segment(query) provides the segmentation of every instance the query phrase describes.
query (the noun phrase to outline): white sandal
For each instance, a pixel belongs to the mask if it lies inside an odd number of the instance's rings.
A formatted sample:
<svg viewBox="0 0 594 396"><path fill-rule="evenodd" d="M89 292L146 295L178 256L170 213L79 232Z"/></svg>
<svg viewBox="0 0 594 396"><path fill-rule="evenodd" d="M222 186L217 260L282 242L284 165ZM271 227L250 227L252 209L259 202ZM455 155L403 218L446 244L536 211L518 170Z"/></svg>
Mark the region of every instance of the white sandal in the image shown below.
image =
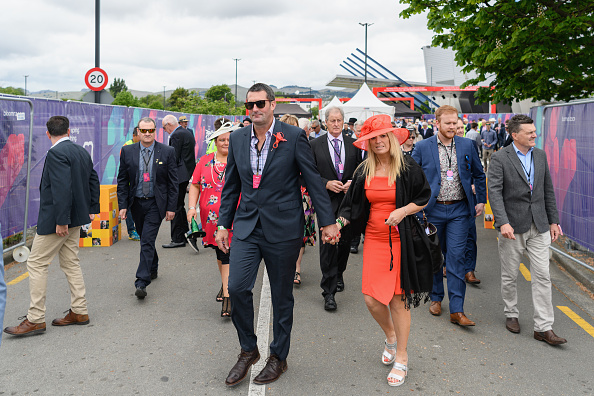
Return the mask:
<svg viewBox="0 0 594 396"><path fill-rule="evenodd" d="M401 363L395 362L392 369L396 369L404 372L405 373L404 377L394 373L390 372L387 378L388 382L388 385L394 387L402 385L405 381L405 379L407 375L407 366ZM394 379L399 382L391 382L390 379Z"/></svg>
<svg viewBox="0 0 594 396"><path fill-rule="evenodd" d="M384 365L388 365L392 364L395 360L395 354L393 355L387 351L387 349L396 351L396 342L392 343L394 344L389 344L386 338L385 343L385 348L382 354L382 362Z"/></svg>

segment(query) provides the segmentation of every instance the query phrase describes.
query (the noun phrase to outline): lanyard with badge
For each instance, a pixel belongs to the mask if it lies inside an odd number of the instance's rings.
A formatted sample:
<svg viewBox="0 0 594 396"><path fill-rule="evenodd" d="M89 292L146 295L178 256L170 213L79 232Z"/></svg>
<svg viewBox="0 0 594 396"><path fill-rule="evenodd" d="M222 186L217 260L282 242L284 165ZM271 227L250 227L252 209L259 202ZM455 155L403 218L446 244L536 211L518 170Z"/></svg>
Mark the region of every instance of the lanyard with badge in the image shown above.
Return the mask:
<svg viewBox="0 0 594 396"><path fill-rule="evenodd" d="M259 141L257 141L254 146L256 150L257 155L256 174L253 175L253 187L254 189L258 189L260 184L262 175L260 173L260 161L261 153L265 143L262 144L262 148L258 150L258 145Z"/></svg>
<svg viewBox="0 0 594 396"><path fill-rule="evenodd" d="M146 158L145 154L142 155L144 165L143 180L145 182L150 182L150 172L149 165L150 165L153 154L153 150L150 150L150 154L148 160Z"/></svg>
<svg viewBox="0 0 594 396"><path fill-rule="evenodd" d="M450 147L450 154L447 153L447 146L444 145L446 155L448 159L449 163L449 167L446 173L446 180L449 181L453 181L454 179L454 174L452 168L452 160L454 144L454 140L452 140Z"/></svg>
<svg viewBox="0 0 594 396"><path fill-rule="evenodd" d="M342 162L341 156L342 148L342 142L343 141L339 140L338 141L339 148L337 152L335 145L332 142L332 147L334 152L339 160L338 169L340 173L339 178L344 172L344 165Z"/></svg>
<svg viewBox="0 0 594 396"><path fill-rule="evenodd" d="M530 178L532 170L533 164L532 156L531 155L530 166L528 170L527 170L522 160L520 162L527 176L527 180L531 191L533 190L533 186L531 182L530 183ZM526 158L527 160L527 155Z"/></svg>

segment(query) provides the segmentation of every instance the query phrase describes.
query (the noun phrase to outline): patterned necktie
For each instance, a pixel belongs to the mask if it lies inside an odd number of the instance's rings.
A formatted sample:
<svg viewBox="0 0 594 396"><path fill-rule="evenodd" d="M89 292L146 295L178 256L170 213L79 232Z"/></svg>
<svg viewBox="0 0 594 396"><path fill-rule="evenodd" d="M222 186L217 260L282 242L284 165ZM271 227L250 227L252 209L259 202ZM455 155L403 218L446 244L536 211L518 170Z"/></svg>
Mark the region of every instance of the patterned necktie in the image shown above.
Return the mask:
<svg viewBox="0 0 594 396"><path fill-rule="evenodd" d="M143 161L144 173L149 173L150 175L150 155L149 155L147 160L147 154L149 150L147 148L143 148ZM145 197L149 195L150 191L150 185L149 183L143 175L142 190L142 192Z"/></svg>
<svg viewBox="0 0 594 396"><path fill-rule="evenodd" d="M341 162L339 140L336 138L333 139L334 153L334 160L335 168L337 175L340 181L342 178L342 173L339 166Z"/></svg>

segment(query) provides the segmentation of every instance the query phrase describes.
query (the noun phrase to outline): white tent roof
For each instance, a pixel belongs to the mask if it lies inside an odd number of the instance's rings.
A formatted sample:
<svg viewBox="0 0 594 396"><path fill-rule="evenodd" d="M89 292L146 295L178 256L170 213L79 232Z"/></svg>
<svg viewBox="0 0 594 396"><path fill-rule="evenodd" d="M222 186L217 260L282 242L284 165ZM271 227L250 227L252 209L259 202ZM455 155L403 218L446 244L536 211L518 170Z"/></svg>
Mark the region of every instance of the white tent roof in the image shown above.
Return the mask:
<svg viewBox="0 0 594 396"><path fill-rule="evenodd" d="M324 107L320 110L319 115L319 116L321 120L325 120L325 110L331 107L341 107L342 105L342 103L335 95L330 102Z"/></svg>
<svg viewBox="0 0 594 396"><path fill-rule="evenodd" d="M345 114L345 121L352 117L356 118L358 120L365 120L370 117L379 114L387 114L393 119L395 110L393 106L388 105L384 103L376 97L365 83L364 83L354 97L349 101L341 105L342 108Z"/></svg>

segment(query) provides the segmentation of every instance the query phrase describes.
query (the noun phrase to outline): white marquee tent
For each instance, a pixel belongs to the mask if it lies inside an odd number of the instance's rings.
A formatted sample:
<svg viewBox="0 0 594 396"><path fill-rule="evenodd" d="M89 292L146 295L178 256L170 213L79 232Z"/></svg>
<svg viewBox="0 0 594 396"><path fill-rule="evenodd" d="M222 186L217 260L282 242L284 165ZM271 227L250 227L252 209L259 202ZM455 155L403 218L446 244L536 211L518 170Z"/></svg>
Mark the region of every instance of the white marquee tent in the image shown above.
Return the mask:
<svg viewBox="0 0 594 396"><path fill-rule="evenodd" d="M319 115L320 118L323 122L325 119L325 112L328 108L333 107L342 107L342 103L335 95L330 102L324 107L320 110Z"/></svg>
<svg viewBox="0 0 594 396"><path fill-rule="evenodd" d="M345 122L350 118L355 118L358 120L365 120L372 116L380 114L387 114L393 119L395 111L394 107L384 103L376 97L365 83L364 83L354 97L349 101L341 105L342 108L345 114Z"/></svg>

